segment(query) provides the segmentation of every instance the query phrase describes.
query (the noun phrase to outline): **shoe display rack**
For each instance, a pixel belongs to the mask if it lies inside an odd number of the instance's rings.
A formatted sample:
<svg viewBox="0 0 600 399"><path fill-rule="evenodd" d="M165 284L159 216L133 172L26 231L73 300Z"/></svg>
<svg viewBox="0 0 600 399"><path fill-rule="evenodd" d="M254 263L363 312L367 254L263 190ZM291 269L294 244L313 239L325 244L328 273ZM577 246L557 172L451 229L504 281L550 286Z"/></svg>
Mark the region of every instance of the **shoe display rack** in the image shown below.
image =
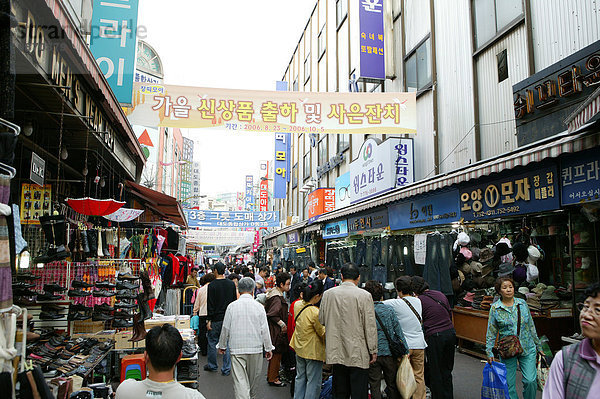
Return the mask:
<svg viewBox="0 0 600 399"><path fill-rule="evenodd" d="M177 363L175 375L176 381L189 388L197 389L198 385L198 347L194 339L184 341L184 345L182 349L182 357L179 363Z"/></svg>

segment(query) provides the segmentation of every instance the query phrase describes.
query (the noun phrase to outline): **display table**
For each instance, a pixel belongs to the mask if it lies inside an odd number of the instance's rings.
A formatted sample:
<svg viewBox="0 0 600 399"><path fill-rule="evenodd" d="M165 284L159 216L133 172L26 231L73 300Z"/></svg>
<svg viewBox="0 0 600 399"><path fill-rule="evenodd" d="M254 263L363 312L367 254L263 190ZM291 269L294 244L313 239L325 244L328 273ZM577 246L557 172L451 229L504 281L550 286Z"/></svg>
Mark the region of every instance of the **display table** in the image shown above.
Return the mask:
<svg viewBox="0 0 600 399"><path fill-rule="evenodd" d="M453 320L458 340L458 345L459 351L483 358L486 357L485 353L469 349L464 347L464 341L485 345L485 340L487 329L489 311L478 310L470 308L453 307ZM573 333L573 316L549 317L545 315L533 315L534 322L539 337L546 335L548 339L550 347L554 352L562 348L561 336L567 336Z"/></svg>

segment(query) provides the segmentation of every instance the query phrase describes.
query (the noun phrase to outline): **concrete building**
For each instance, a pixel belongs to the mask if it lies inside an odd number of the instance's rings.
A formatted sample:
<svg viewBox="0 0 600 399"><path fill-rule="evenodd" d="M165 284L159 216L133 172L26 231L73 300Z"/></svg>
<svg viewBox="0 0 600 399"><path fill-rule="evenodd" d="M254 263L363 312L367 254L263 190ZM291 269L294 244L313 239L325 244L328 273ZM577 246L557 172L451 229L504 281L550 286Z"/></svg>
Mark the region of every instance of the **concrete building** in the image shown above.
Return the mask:
<svg viewBox="0 0 600 399"><path fill-rule="evenodd" d="M183 139L183 147L182 162L181 169L180 192L183 207L189 207L190 203L190 197L193 196L192 191L193 165L194 141L185 137Z"/></svg>

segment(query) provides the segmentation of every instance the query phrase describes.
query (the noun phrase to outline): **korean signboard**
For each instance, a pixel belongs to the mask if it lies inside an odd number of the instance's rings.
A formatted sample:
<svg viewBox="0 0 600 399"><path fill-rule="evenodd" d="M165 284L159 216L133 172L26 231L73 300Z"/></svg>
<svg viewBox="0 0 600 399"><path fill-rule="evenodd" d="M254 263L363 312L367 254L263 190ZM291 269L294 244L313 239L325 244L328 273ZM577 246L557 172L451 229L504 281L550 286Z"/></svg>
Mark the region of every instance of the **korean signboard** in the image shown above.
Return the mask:
<svg viewBox="0 0 600 399"><path fill-rule="evenodd" d="M91 26L93 27L90 42L90 49L116 97L121 104L130 105L132 101L132 94L134 78L134 69L137 39L138 0L94 0Z"/></svg>
<svg viewBox="0 0 600 399"><path fill-rule="evenodd" d="M456 188L449 191L420 196L414 198L388 207L389 215L390 230L399 230L450 223L460 219L459 200L459 192Z"/></svg>
<svg viewBox="0 0 600 399"><path fill-rule="evenodd" d="M146 126L163 126L185 128L225 129L231 131L250 131L276 133L387 134L416 134L416 93L359 93L268 91L254 91L162 85L145 85L141 83L134 83L134 100L131 108L125 110L131 124ZM161 92L157 93L153 88L159 88Z"/></svg>
<svg viewBox="0 0 600 399"><path fill-rule="evenodd" d="M385 80L384 36L383 0L354 0L359 2L360 57L360 78Z"/></svg>
<svg viewBox="0 0 600 399"><path fill-rule="evenodd" d="M363 143L357 159L350 164L350 191L351 203L355 203L386 192L395 188L404 186L414 182L413 142L409 139L399 139L393 138L380 143L375 139L370 138Z"/></svg>
<svg viewBox="0 0 600 399"><path fill-rule="evenodd" d="M32 152L32 155L30 169L30 180L40 186L44 186L45 166L45 160L40 157L34 152Z"/></svg>
<svg viewBox="0 0 600 399"><path fill-rule="evenodd" d="M255 236L254 231L241 231L233 230L211 229L209 230L188 230L185 235L188 242L205 245L209 244L214 245L244 245L253 243Z"/></svg>
<svg viewBox="0 0 600 399"><path fill-rule="evenodd" d="M335 210L335 188L320 188L313 191L309 194L308 201L308 222L311 223L317 220L322 214Z"/></svg>
<svg viewBox="0 0 600 399"><path fill-rule="evenodd" d="M350 171L336 178L335 185L335 209L339 209L350 205Z"/></svg>
<svg viewBox="0 0 600 399"><path fill-rule="evenodd" d="M269 167L269 161L262 161L260 168L261 177L264 177L264 179L261 178L260 184L259 199L259 211L268 211L268 189Z"/></svg>
<svg viewBox="0 0 600 399"><path fill-rule="evenodd" d="M513 97L517 131L518 144L521 146L566 131L567 127L564 122L575 109L586 99L590 96L600 82L600 40L548 67L513 86Z"/></svg>
<svg viewBox="0 0 600 399"><path fill-rule="evenodd" d="M348 227L348 232L351 233L388 227L388 210L386 209L350 218L349 217L347 221Z"/></svg>
<svg viewBox="0 0 600 399"><path fill-rule="evenodd" d="M274 211L268 212L249 212L245 211L237 212L221 211L199 210L185 209L186 217L190 228L199 227L243 228L279 227L279 217L278 212Z"/></svg>
<svg viewBox="0 0 600 399"><path fill-rule="evenodd" d="M291 173L290 167L291 161L291 133L275 133L275 146L274 169L274 198L279 198L281 199L286 198L287 186L287 182L289 182Z"/></svg>
<svg viewBox="0 0 600 399"><path fill-rule="evenodd" d="M467 221L545 211L559 208L559 177L556 165L549 165L518 174L506 174L504 177L461 189L460 196L461 217Z"/></svg>
<svg viewBox="0 0 600 399"><path fill-rule="evenodd" d="M561 162L561 201L562 205L566 205L575 204L588 201L596 201L600 200L600 155L597 149L592 151L583 152L564 158Z"/></svg>
<svg viewBox="0 0 600 399"><path fill-rule="evenodd" d="M324 239L328 239L344 237L348 236L348 229L347 220L340 221L327 223L324 228L322 237Z"/></svg>
<svg viewBox="0 0 600 399"><path fill-rule="evenodd" d="M290 232L286 234L287 243L290 244L300 243L299 242L300 240L299 235L297 231L293 231L295 232Z"/></svg>
<svg viewBox="0 0 600 399"><path fill-rule="evenodd" d="M245 210L250 211L254 209L254 195L253 180L253 176L251 175L247 175L245 181Z"/></svg>

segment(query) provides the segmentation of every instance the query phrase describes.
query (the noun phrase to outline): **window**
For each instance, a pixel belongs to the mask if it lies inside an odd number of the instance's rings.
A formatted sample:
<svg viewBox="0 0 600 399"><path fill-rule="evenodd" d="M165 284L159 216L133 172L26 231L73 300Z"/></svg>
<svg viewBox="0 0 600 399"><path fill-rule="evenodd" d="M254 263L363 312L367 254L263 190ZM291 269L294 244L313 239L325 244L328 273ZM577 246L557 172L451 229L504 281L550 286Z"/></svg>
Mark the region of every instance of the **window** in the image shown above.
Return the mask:
<svg viewBox="0 0 600 399"><path fill-rule="evenodd" d="M303 179L306 180L310 177L311 173L311 171L310 152L309 152L304 155L303 160L303 170L304 176L303 174Z"/></svg>
<svg viewBox="0 0 600 399"><path fill-rule="evenodd" d="M473 0L476 48L480 48L493 39L506 28L524 16L523 0Z"/></svg>
<svg viewBox="0 0 600 399"><path fill-rule="evenodd" d="M297 163L293 166L292 171L292 188L296 188L298 184L298 165Z"/></svg>
<svg viewBox="0 0 600 399"><path fill-rule="evenodd" d="M337 152L338 154L348 149L349 148L350 140L350 135L348 134L337 134Z"/></svg>
<svg viewBox="0 0 600 399"><path fill-rule="evenodd" d="M507 51L505 48L503 51L497 54L497 60L498 78L498 82L502 82L508 78L508 70Z"/></svg>
<svg viewBox="0 0 600 399"><path fill-rule="evenodd" d="M322 57L325 52L326 48L326 33L325 28L326 28L325 24L324 24L319 34L318 39L318 55L319 59Z"/></svg>
<svg viewBox="0 0 600 399"><path fill-rule="evenodd" d="M305 84L309 81L310 77L310 53L309 53L306 58L304 62L304 68L305 80Z"/></svg>
<svg viewBox="0 0 600 399"><path fill-rule="evenodd" d="M337 27L339 28L346 18L347 16L347 4L348 6L347 0L337 0L336 3L336 17Z"/></svg>
<svg viewBox="0 0 600 399"><path fill-rule="evenodd" d="M431 73L430 44L430 39L428 36L424 41L409 53L405 60L406 80L406 89L410 92L418 91L424 89L427 85L431 83L432 78Z"/></svg>
<svg viewBox="0 0 600 399"><path fill-rule="evenodd" d="M323 137L318 143L318 164L319 166L323 166L328 160L327 141L326 137Z"/></svg>

